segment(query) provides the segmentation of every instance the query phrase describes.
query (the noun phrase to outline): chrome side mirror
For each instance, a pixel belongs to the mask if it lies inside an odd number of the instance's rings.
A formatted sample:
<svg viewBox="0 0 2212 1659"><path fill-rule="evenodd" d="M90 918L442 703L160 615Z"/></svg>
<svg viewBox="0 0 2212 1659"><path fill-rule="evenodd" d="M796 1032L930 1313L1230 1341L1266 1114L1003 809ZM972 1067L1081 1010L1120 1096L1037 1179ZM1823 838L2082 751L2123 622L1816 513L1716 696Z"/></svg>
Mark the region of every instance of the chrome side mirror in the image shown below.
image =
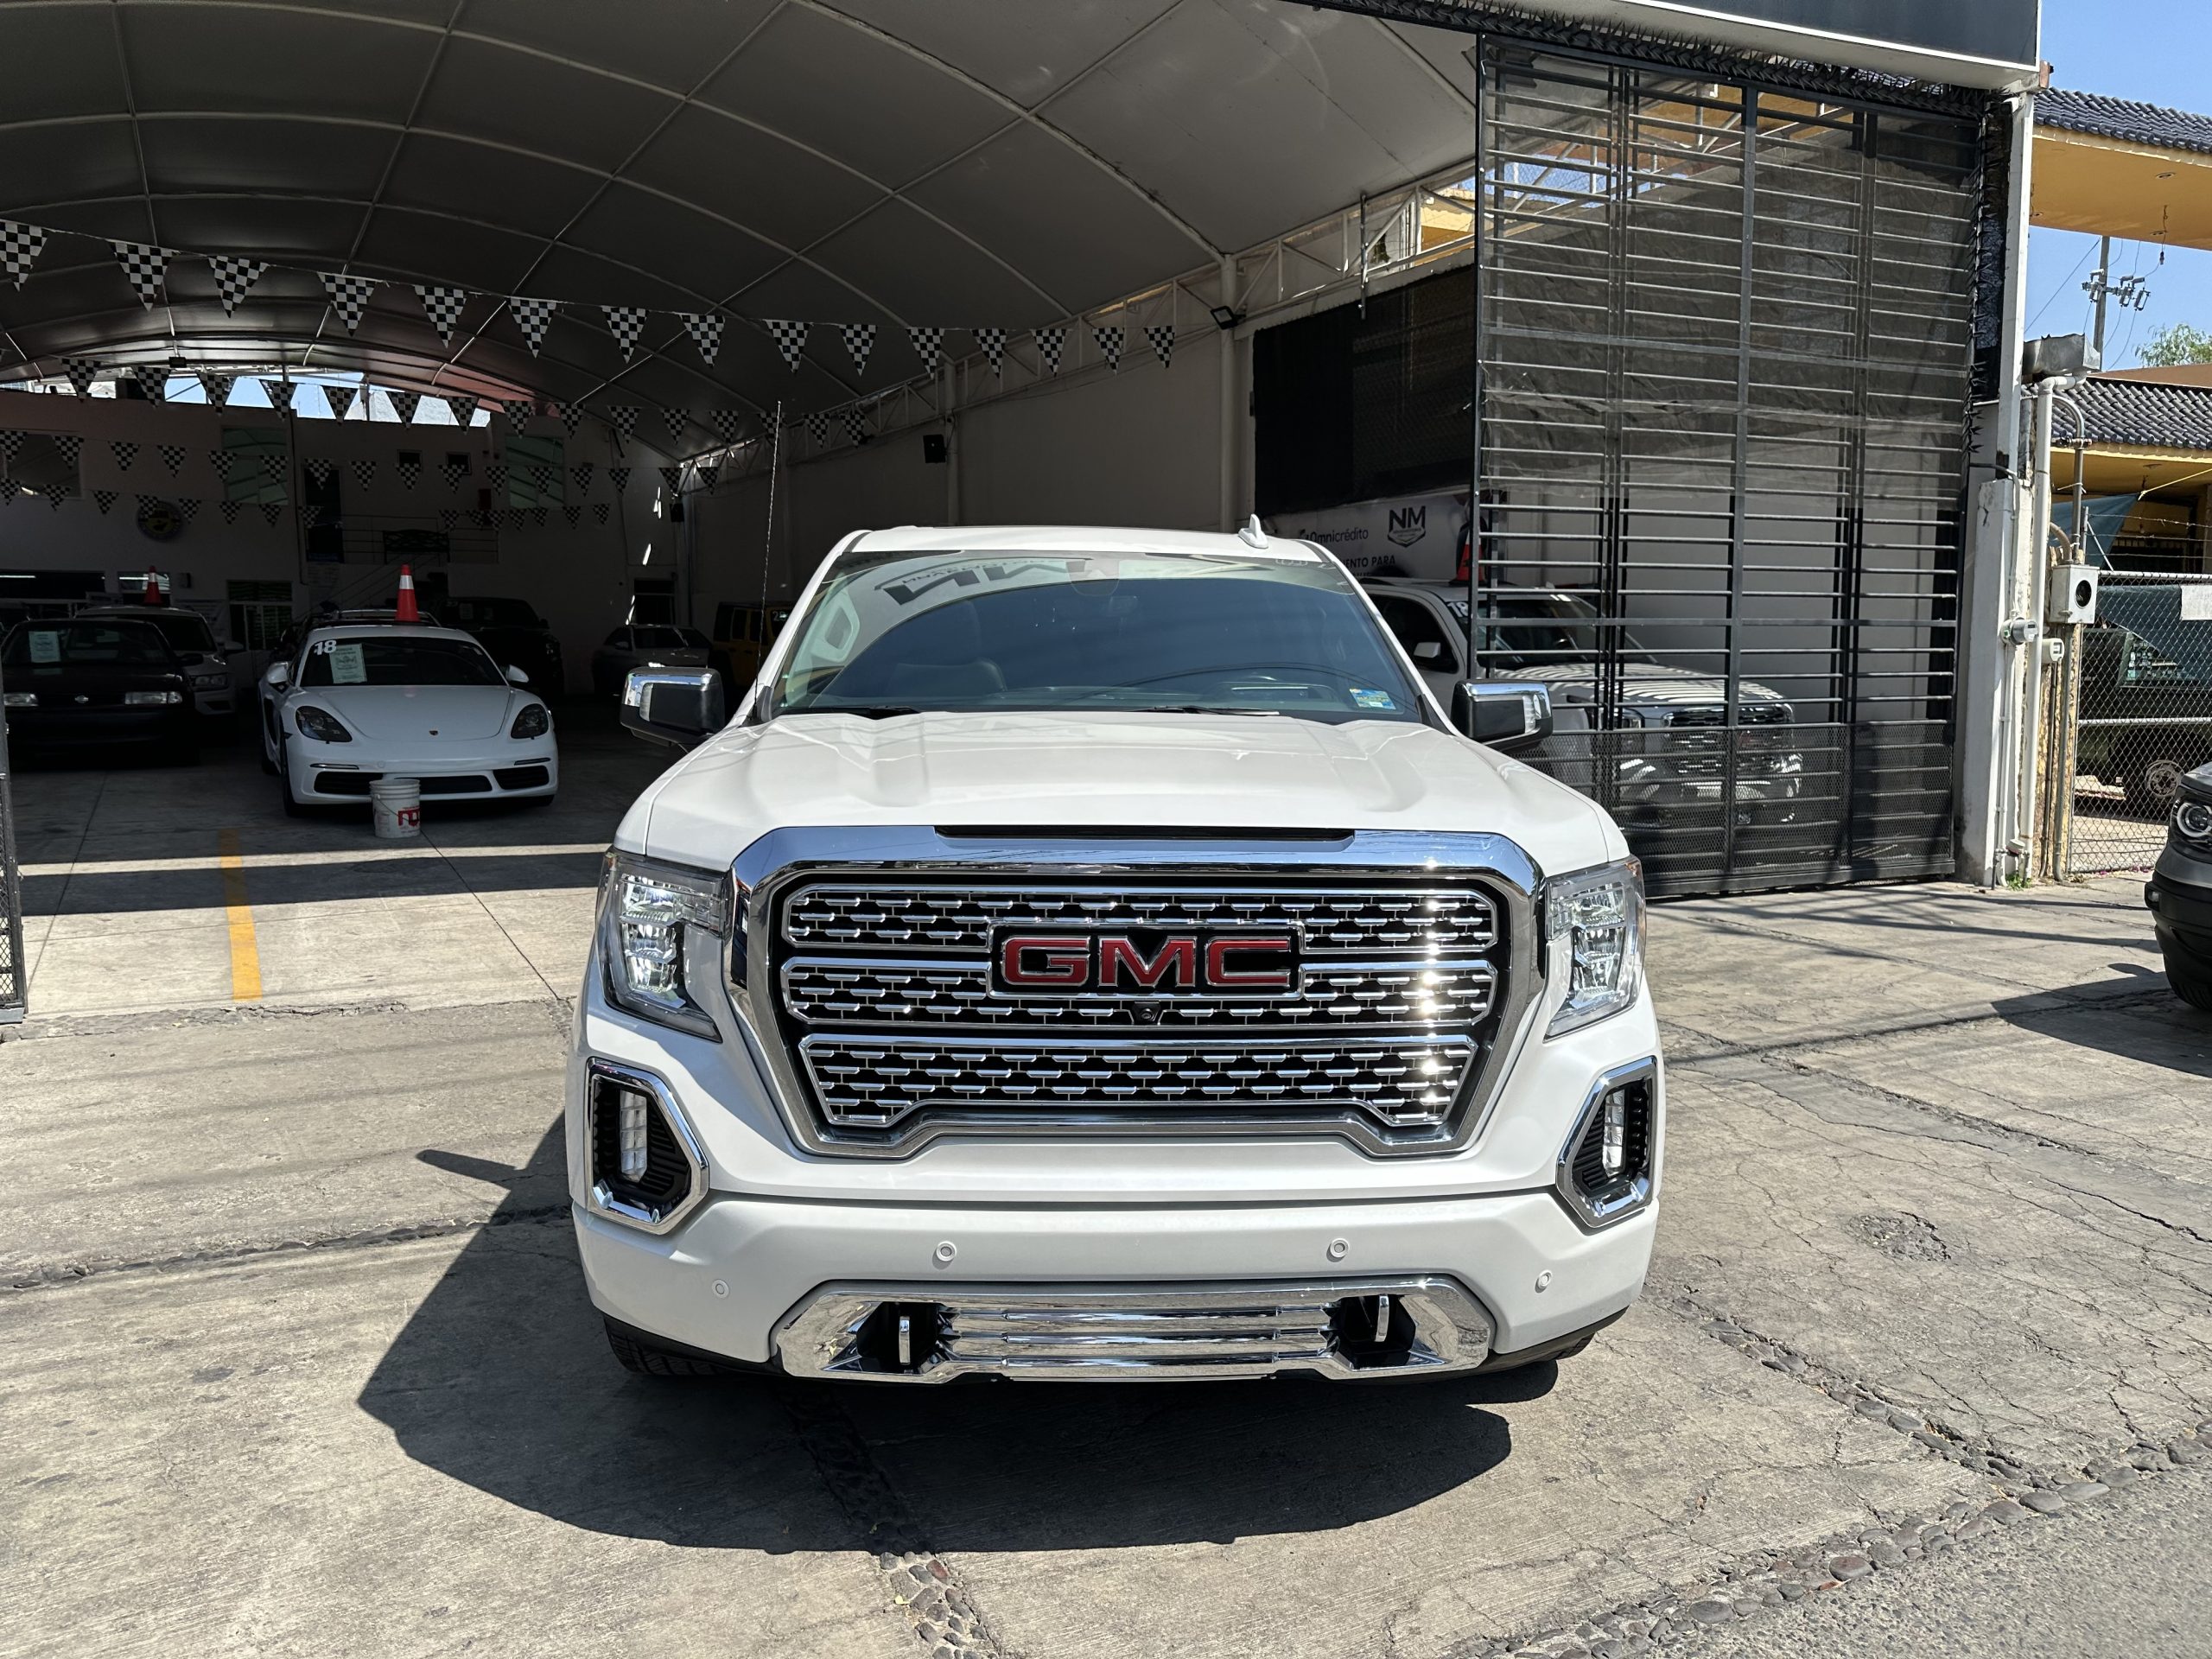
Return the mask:
<svg viewBox="0 0 2212 1659"><path fill-rule="evenodd" d="M634 670L626 677L620 718L625 729L645 740L688 750L725 725L728 717L721 676L714 670Z"/></svg>
<svg viewBox="0 0 2212 1659"><path fill-rule="evenodd" d="M1455 693L1453 709L1454 726L1482 743L1509 752L1532 747L1551 736L1554 721L1549 687L1541 683L1506 682L1471 682L1460 683Z"/></svg>

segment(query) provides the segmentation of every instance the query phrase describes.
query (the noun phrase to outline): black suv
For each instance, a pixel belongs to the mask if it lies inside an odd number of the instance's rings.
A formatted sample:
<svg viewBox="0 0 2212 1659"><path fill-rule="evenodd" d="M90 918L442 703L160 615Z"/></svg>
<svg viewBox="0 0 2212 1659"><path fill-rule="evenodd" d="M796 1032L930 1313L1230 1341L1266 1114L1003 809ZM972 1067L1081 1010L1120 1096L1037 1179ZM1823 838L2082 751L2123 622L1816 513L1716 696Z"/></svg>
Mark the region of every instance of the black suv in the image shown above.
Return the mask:
<svg viewBox="0 0 2212 1659"><path fill-rule="evenodd" d="M532 689L543 696L558 697L564 688L560 643L548 625L526 601L514 598L448 597L441 608L445 626L464 631L474 637L499 665L520 668L529 677Z"/></svg>
<svg viewBox="0 0 2212 1659"><path fill-rule="evenodd" d="M2212 1011L2212 764L2177 776L2166 843L2145 889L2145 905L2151 909L2170 984L2177 995L2194 1007Z"/></svg>

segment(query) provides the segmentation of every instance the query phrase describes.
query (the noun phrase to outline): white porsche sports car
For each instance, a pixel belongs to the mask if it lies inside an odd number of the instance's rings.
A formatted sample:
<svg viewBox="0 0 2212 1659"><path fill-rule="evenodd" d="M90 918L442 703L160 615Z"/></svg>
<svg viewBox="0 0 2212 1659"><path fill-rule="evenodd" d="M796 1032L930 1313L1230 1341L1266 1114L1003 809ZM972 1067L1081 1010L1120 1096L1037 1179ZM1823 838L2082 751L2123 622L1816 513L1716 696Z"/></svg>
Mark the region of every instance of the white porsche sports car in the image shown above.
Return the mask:
<svg viewBox="0 0 2212 1659"><path fill-rule="evenodd" d="M270 664L260 689L264 767L278 776L286 812L296 816L310 807L365 804L375 779L388 773L416 778L423 798L551 799L558 788L558 766L550 711L539 696L524 688L521 670L500 667L467 633L432 626L337 624L308 631L294 658Z"/></svg>

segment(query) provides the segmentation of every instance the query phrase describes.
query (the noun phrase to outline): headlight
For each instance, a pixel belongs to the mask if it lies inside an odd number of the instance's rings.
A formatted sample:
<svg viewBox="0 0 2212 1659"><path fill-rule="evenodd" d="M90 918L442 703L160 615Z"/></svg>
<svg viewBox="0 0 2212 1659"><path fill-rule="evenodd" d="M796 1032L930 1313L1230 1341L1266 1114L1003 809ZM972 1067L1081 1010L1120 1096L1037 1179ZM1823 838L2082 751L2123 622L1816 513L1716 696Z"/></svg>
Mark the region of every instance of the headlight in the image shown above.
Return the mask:
<svg viewBox="0 0 2212 1659"><path fill-rule="evenodd" d="M715 944L726 928L729 901L723 878L613 851L607 858L600 904L601 942L609 996L617 1005L645 1018L705 1038L719 1038L714 1023L688 988L687 961L695 933L707 937L695 954L702 974L714 973L720 954Z"/></svg>
<svg viewBox="0 0 2212 1659"><path fill-rule="evenodd" d="M141 691L125 691L123 701L125 707L154 707L177 704L181 702L181 695L175 690Z"/></svg>
<svg viewBox="0 0 2212 1659"><path fill-rule="evenodd" d="M35 708L38 706L37 694L28 692L8 692L0 696L0 706L10 708Z"/></svg>
<svg viewBox="0 0 2212 1659"><path fill-rule="evenodd" d="M1556 1035L1590 1025L1630 1006L1639 988L1643 903L1639 862L1633 858L1552 880L1544 888L1545 924L1552 969L1566 987L1567 996L1548 1027L1548 1035Z"/></svg>
<svg viewBox="0 0 2212 1659"><path fill-rule="evenodd" d="M227 673L216 673L196 674L192 677L192 683L196 689L207 690L220 688L229 683Z"/></svg>
<svg viewBox="0 0 2212 1659"><path fill-rule="evenodd" d="M2183 838L2193 841L2212 840L2212 805L2190 801L2177 804L2173 813L2173 825Z"/></svg>
<svg viewBox="0 0 2212 1659"><path fill-rule="evenodd" d="M533 702L524 706L517 715L511 727L510 736L514 739L527 739L543 735L550 729L550 715L545 704Z"/></svg>
<svg viewBox="0 0 2212 1659"><path fill-rule="evenodd" d="M352 734L334 715L316 707L303 705L294 713L295 724L300 734L316 741L337 743L353 741Z"/></svg>

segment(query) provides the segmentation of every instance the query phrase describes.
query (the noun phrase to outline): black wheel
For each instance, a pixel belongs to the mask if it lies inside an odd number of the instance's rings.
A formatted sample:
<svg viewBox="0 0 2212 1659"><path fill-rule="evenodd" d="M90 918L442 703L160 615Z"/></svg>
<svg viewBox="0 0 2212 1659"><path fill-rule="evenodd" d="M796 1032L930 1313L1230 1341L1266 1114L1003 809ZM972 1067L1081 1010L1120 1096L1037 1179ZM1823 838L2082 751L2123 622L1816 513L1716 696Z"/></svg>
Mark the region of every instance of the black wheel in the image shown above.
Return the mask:
<svg viewBox="0 0 2212 1659"><path fill-rule="evenodd" d="M2171 988L2180 1000L2195 1008L2212 1012L2212 979L2168 957L2166 961L2166 972Z"/></svg>
<svg viewBox="0 0 2212 1659"><path fill-rule="evenodd" d="M2163 817L2171 812L2179 778L2201 762L2201 757L2189 751L2171 747L2152 739L2145 741L2130 755L2123 772L2122 785L2128 807L2141 813Z"/></svg>
<svg viewBox="0 0 2212 1659"><path fill-rule="evenodd" d="M298 818L307 817L307 810L299 801L290 788L288 766L281 747L274 770L277 779L283 810L288 817Z"/></svg>
<svg viewBox="0 0 2212 1659"><path fill-rule="evenodd" d="M634 1374L668 1377L696 1377L724 1375L726 1369L711 1361L652 1343L649 1338L608 1321L605 1325L607 1340L616 1360L626 1370Z"/></svg>
<svg viewBox="0 0 2212 1659"><path fill-rule="evenodd" d="M260 767L264 775L274 777L277 775L278 769L276 764L270 760L264 747L260 753Z"/></svg>

